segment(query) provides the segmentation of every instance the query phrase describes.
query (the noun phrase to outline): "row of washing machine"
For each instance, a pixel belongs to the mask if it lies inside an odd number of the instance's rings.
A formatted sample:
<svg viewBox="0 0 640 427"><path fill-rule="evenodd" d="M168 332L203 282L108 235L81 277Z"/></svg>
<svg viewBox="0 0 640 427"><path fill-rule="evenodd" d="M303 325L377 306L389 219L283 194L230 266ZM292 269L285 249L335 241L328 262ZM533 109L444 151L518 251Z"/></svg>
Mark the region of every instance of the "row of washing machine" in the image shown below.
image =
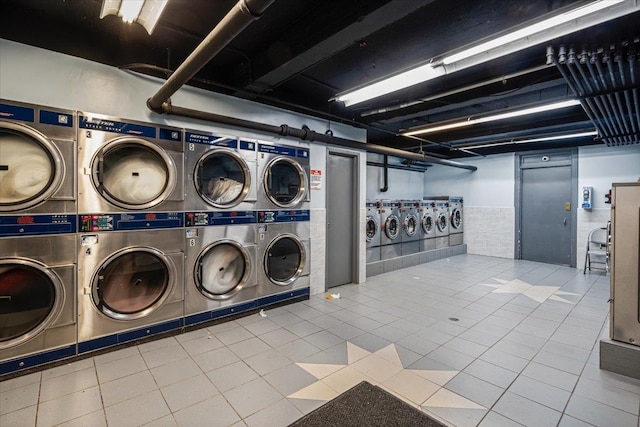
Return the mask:
<svg viewBox="0 0 640 427"><path fill-rule="evenodd" d="M436 197L426 197L422 200L368 200L366 204L367 210L365 235L366 239L367 263L374 262L450 246L463 244L463 197L436 196Z"/></svg>
<svg viewBox="0 0 640 427"><path fill-rule="evenodd" d="M219 136L213 134L15 102L0 100L0 352L0 375L55 360L252 309L309 293L309 147L293 147Z"/></svg>

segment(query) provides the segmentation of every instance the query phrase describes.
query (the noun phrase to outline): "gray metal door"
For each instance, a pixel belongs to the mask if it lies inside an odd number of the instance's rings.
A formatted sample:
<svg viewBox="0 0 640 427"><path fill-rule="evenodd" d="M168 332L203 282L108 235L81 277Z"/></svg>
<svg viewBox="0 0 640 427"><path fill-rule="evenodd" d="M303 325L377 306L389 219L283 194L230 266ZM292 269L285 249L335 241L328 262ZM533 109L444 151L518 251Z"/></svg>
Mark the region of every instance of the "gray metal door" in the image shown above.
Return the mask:
<svg viewBox="0 0 640 427"><path fill-rule="evenodd" d="M521 259L564 265L572 265L572 169L570 164L546 167L533 167L521 169L521 235Z"/></svg>
<svg viewBox="0 0 640 427"><path fill-rule="evenodd" d="M355 225L357 217L357 200L355 186L355 178L357 169L355 156L339 153L329 152L327 164L327 248L326 262L327 284L328 288L353 282L353 277L355 254L354 238L356 229Z"/></svg>

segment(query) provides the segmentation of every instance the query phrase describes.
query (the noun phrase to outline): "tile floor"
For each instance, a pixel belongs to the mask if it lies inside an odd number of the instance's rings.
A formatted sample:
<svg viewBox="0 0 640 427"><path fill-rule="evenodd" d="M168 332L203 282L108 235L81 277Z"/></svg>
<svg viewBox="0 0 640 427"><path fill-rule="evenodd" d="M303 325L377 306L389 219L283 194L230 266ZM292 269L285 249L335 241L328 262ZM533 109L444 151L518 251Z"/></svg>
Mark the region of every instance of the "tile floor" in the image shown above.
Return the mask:
<svg viewBox="0 0 640 427"><path fill-rule="evenodd" d="M462 255L373 277L362 285L348 285L333 289L342 298L329 301L321 294L309 300L267 311L267 318L256 315L90 358L0 383L0 426L20 426L284 426L364 379L379 385L441 420L456 426L639 426L640 382L598 369L598 337L607 330L609 279L600 273L582 274L580 270L538 263L469 255Z"/></svg>

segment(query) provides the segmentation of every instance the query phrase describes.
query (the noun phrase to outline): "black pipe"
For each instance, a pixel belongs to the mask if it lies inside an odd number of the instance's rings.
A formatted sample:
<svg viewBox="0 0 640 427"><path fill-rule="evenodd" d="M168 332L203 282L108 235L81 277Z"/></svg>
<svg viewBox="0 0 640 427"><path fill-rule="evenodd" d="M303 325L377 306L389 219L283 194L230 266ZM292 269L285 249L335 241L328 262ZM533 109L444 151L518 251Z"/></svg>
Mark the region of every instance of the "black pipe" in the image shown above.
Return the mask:
<svg viewBox="0 0 640 427"><path fill-rule="evenodd" d="M598 80L598 76L596 71L594 65L598 60L597 53L592 53L589 58L585 58L585 63L593 81L597 93L601 93L595 98L599 99L606 109L607 113L602 115L603 119L609 128L609 135L612 137L620 133L616 128L616 124L614 121L614 115L610 110L610 100L606 97L607 93L606 88L600 88L600 84ZM620 138L615 138L613 142L620 143ZM606 133L601 133L601 137L607 136Z"/></svg>
<svg viewBox="0 0 640 427"><path fill-rule="evenodd" d="M388 156L384 154L384 162L383 167L384 167L383 171L384 185L381 189L380 187L380 192L384 192L383 193L388 191L388 170L389 166L388 161Z"/></svg>
<svg viewBox="0 0 640 427"><path fill-rule="evenodd" d="M631 101L630 91L625 89L623 92L626 104L627 109L627 113L629 117L629 121L634 134L638 132L635 125L635 120L633 120L633 109ZM620 53L616 53L614 56L614 60L618 65L618 69L623 87L626 87L626 82L624 66L624 61Z"/></svg>
<svg viewBox="0 0 640 427"><path fill-rule="evenodd" d="M406 171L423 173L427 171L427 167L420 167L405 165L399 165L389 164L386 166L390 169L394 169ZM366 161L367 166L372 166L381 168L385 168L384 163L370 161Z"/></svg>
<svg viewBox="0 0 640 427"><path fill-rule="evenodd" d="M272 4L275 0L239 0L236 4L209 34L158 90L152 97L147 100L147 105L150 110L161 113L163 103L169 99L175 92L191 78L246 27L257 18Z"/></svg>
<svg viewBox="0 0 640 427"><path fill-rule="evenodd" d="M478 168L472 165L437 158L421 154L379 145L366 143L315 132L308 128L298 129L285 124L278 126L241 119L172 105L170 102L164 102L161 109L162 113L214 122L226 125L244 128L266 133L292 137L307 141L317 141L338 146L409 159L422 161L474 171Z"/></svg>
<svg viewBox="0 0 640 427"><path fill-rule="evenodd" d="M621 97L620 92L616 91L615 94L615 98L617 105L620 119L623 125L626 134L629 134L631 132L629 128L623 106ZM609 54L604 54L603 59L607 65L612 86L613 90L617 89L618 84L614 74L613 65L612 66L613 61ZM629 139L625 139L625 143L628 143Z"/></svg>
<svg viewBox="0 0 640 427"><path fill-rule="evenodd" d="M635 50L633 53L629 52L630 75L631 83L633 87L633 96L634 100L635 114L638 126L640 130L640 103L638 95L638 88L636 87L635 74L635 68L634 63L636 59L636 55Z"/></svg>

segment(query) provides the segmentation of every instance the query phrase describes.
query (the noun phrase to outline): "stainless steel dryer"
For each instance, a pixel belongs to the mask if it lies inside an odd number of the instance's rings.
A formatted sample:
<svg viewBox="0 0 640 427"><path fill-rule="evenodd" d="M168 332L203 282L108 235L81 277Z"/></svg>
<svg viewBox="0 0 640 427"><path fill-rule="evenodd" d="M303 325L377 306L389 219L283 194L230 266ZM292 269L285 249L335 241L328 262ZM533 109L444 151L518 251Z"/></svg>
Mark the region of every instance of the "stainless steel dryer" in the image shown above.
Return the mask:
<svg viewBox="0 0 640 427"><path fill-rule="evenodd" d="M256 142L224 137L201 131L187 131L185 133L185 165L187 177L185 207L185 211L192 211L237 210L255 210L257 180L255 176L257 159Z"/></svg>
<svg viewBox="0 0 640 427"><path fill-rule="evenodd" d="M184 266L184 228L134 231L110 231L78 234L78 352L82 353L130 341L170 330L178 329L183 326ZM97 218L94 226L99 229L106 221L102 218Z"/></svg>
<svg viewBox="0 0 640 427"><path fill-rule="evenodd" d="M83 214L93 214L131 212L171 212L182 211L184 200L183 167L184 160L183 133L181 129L129 121L86 113L79 113L79 132L78 213Z"/></svg>
<svg viewBox="0 0 640 427"><path fill-rule="evenodd" d="M400 208L402 229L401 234L401 255L407 255L413 254L419 252L420 240L419 210L420 202L412 200L399 201Z"/></svg>
<svg viewBox="0 0 640 427"><path fill-rule="evenodd" d="M71 111L9 101L0 100L0 230L0 236L53 234L65 232L75 232L77 223L76 182L76 113ZM25 222L39 227L21 227ZM59 225L50 227L54 223Z"/></svg>
<svg viewBox="0 0 640 427"><path fill-rule="evenodd" d="M310 194L309 189L310 178L309 157L309 149L304 147L296 147L276 145L260 142L258 146L258 175L260 182L258 193L257 210L264 210L293 209L304 210L309 209Z"/></svg>
<svg viewBox="0 0 640 427"><path fill-rule="evenodd" d="M259 261L258 282L258 292L260 296L276 294L299 288L308 288L310 284L310 233L309 210L291 210L289 211L258 211L258 257Z"/></svg>
<svg viewBox="0 0 640 427"><path fill-rule="evenodd" d="M402 231L402 227L401 223L399 205L397 201L383 200L381 203L380 213L381 235L381 259L384 260L396 257L401 256L401 239L400 235Z"/></svg>
<svg viewBox="0 0 640 427"><path fill-rule="evenodd" d="M448 197L437 197L439 198L434 198L436 205L434 209L434 213L436 218L436 234L435 232L436 240L436 248L449 247L449 236L450 232L449 221L450 217Z"/></svg>
<svg viewBox="0 0 640 427"><path fill-rule="evenodd" d="M185 325L191 325L212 320L220 307L229 306L257 298L257 284L256 211L226 211L228 212L186 213L186 237L185 314Z"/></svg>
<svg viewBox="0 0 640 427"><path fill-rule="evenodd" d="M426 251L436 249L435 233L436 235L436 218L434 214L435 201L431 200L422 200L419 214L420 216L420 251Z"/></svg>
<svg viewBox="0 0 640 427"><path fill-rule="evenodd" d="M378 261L380 260L380 241L381 237L380 218L380 202L375 200L366 200L366 207L367 211L366 218L366 228L365 232L366 246L366 262L368 263Z"/></svg>
<svg viewBox="0 0 640 427"><path fill-rule="evenodd" d="M449 197L450 223L449 246L460 245L463 243L463 197Z"/></svg>
<svg viewBox="0 0 640 427"><path fill-rule="evenodd" d="M76 239L74 234L44 236L4 238L0 240L0 375L28 368L76 354Z"/></svg>

